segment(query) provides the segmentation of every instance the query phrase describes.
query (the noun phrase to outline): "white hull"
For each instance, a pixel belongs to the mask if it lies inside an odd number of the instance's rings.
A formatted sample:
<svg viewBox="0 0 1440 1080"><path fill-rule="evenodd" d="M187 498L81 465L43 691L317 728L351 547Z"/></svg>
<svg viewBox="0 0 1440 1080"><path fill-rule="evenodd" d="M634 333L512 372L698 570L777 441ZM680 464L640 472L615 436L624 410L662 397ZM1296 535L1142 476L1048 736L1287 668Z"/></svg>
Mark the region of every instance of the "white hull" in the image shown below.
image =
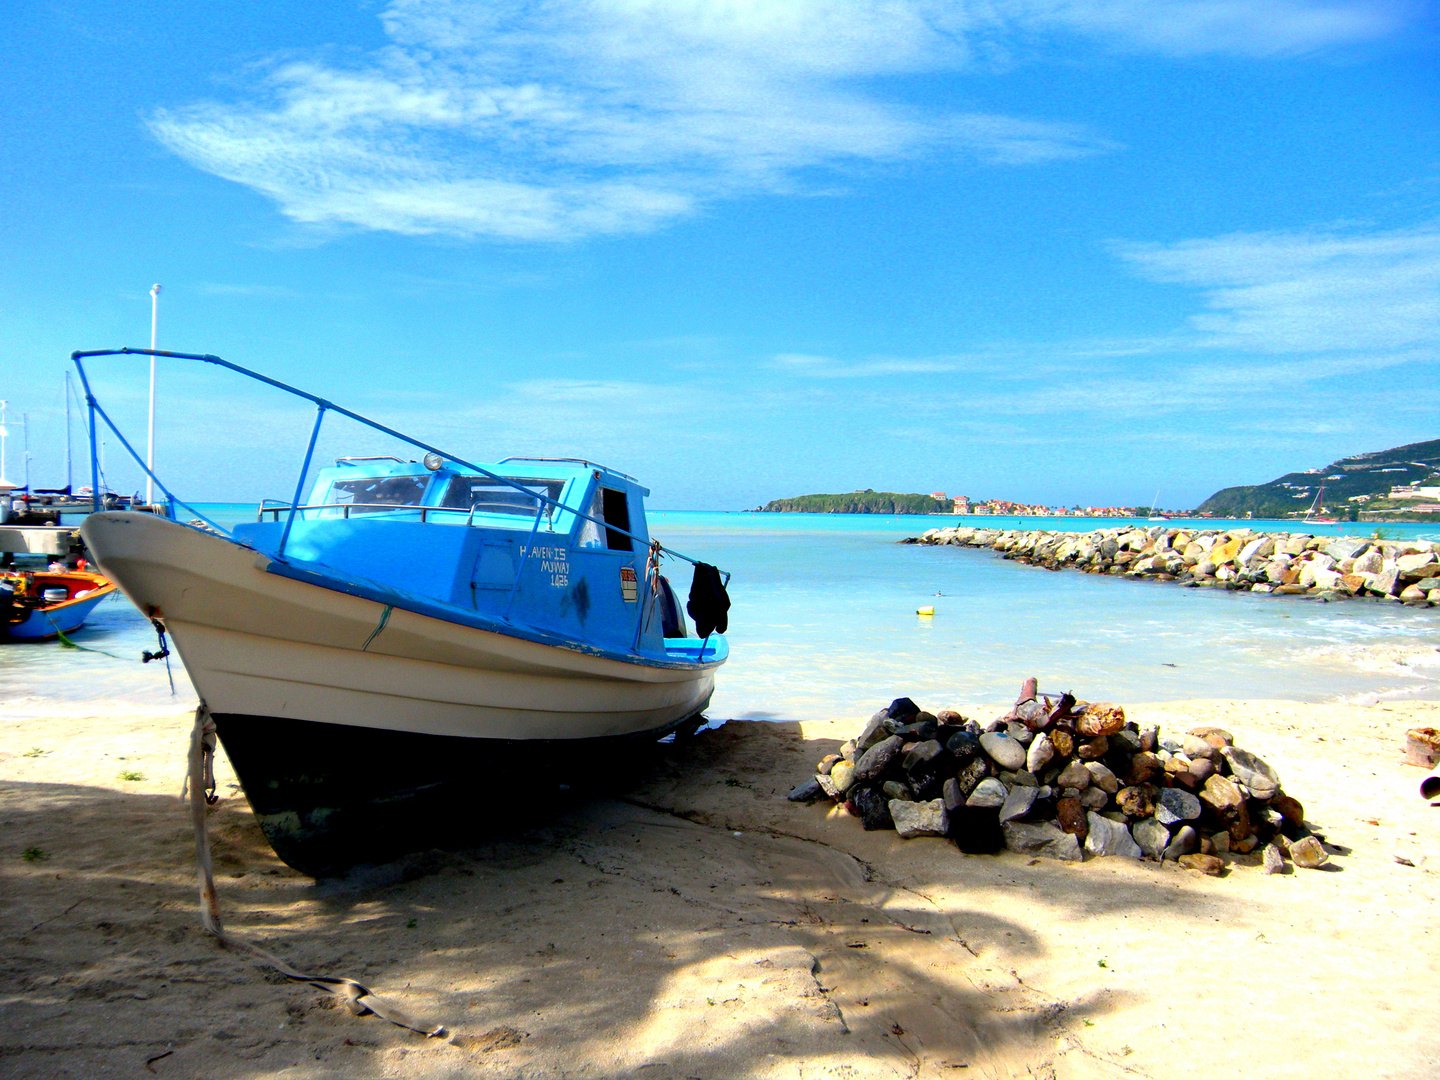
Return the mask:
<svg viewBox="0 0 1440 1080"><path fill-rule="evenodd" d="M712 694L715 665L682 669L624 662L466 626L395 608L379 633L384 604L265 572L266 557L224 540L143 512L111 512L89 516L81 530L87 545L103 570L141 610L163 620L197 689L212 712L342 724L399 732L500 740L562 740L608 738L656 730L700 712Z"/></svg>

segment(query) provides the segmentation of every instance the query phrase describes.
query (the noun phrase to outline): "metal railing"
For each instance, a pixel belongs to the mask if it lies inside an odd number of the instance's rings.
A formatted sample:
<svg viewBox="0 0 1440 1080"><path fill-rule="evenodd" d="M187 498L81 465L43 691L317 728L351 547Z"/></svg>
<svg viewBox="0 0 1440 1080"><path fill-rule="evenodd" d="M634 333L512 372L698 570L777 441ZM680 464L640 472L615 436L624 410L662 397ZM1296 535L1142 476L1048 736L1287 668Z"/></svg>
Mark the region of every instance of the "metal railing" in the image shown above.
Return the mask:
<svg viewBox="0 0 1440 1080"><path fill-rule="evenodd" d="M190 360L222 367L315 404L317 411L291 502L274 508L278 522L281 509L289 510L274 559L285 561L285 548L296 517L325 414L332 411L368 427L523 493L538 504L511 594L512 605L530 551L542 520L559 510L626 537L644 547L649 540L539 492L518 481L468 461L320 397L211 354L192 354L126 347L121 349L75 351L70 355L79 372L88 409L92 480L94 492L101 490L98 454L97 417L107 426L148 478L166 495L172 521L178 505L226 537L234 538L232 533L174 495L135 450L95 398L82 360L93 357L131 355ZM700 561L662 545L659 549L673 557L697 566ZM94 499L93 511L102 510L98 493ZM434 511L450 508L415 508ZM269 512L262 501L261 513ZM728 584L729 573L721 571Z"/></svg>

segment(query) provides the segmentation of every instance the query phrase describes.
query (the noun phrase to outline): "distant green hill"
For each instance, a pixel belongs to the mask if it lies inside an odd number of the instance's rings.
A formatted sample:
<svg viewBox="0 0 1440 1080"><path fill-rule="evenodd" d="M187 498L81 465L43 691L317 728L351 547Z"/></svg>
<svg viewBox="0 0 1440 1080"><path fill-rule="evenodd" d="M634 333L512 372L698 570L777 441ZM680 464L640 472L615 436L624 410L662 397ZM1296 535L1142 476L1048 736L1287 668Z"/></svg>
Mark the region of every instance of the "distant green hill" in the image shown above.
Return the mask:
<svg viewBox="0 0 1440 1080"><path fill-rule="evenodd" d="M1384 498L1392 486L1426 481L1440 471L1440 439L1342 459L1321 470L1288 474L1261 485L1231 487L1218 491L1198 507L1198 511L1225 517L1285 518L1305 511L1314 504L1323 481L1323 504L1331 516L1340 516L1361 505L1350 501L1353 496L1368 495L1377 497L1362 504L1367 511L1395 506Z"/></svg>
<svg viewBox="0 0 1440 1080"><path fill-rule="evenodd" d="M924 494L901 494L866 490L844 494L815 494L770 501L761 509L766 512L904 514L925 514L950 513L951 506Z"/></svg>

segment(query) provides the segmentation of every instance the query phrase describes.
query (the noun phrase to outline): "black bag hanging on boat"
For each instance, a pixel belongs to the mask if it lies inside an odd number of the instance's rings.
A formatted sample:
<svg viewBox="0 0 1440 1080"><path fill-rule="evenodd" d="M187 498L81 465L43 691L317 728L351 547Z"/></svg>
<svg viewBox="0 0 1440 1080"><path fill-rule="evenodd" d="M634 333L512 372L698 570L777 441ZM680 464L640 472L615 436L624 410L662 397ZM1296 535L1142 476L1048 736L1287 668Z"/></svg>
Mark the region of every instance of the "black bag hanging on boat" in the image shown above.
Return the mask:
<svg viewBox="0 0 1440 1080"><path fill-rule="evenodd" d="M689 598L686 609L695 623L695 629L697 637L706 638L716 631L723 633L727 630L730 601L719 572L715 566L703 563L696 563Z"/></svg>

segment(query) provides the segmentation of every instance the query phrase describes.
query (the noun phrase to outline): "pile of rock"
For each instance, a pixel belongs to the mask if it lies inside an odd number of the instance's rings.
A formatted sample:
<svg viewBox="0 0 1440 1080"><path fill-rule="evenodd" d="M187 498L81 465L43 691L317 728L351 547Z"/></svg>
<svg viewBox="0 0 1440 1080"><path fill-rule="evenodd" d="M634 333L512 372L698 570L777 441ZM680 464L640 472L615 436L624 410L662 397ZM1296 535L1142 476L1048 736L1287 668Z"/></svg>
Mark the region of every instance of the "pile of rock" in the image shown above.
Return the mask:
<svg viewBox="0 0 1440 1080"><path fill-rule="evenodd" d="M1306 827L1302 805L1282 790L1278 774L1260 758L1235 746L1231 733L1215 727L1196 727L1180 738L1164 737L1157 727L1127 722L1121 706L1038 695L1032 678L1011 710L984 726L947 709L931 715L904 697L873 715L858 736L818 763L817 774L789 793L793 802L829 797L859 819L866 830L895 829L902 837L947 836L968 854L1003 850L1080 861L1085 853L1177 861L1208 873L1220 873L1228 856L1250 856L1270 873L1285 871L1287 859L1297 866L1316 868L1329 858L1323 843Z"/></svg>
<svg viewBox="0 0 1440 1080"><path fill-rule="evenodd" d="M1399 541L1317 537L1309 534L1257 533L1247 529L1200 531L1158 525L1147 528L1113 528L1084 533L984 529L970 526L933 529L901 543L989 547L1008 558L1056 570L1064 568L1255 592L1332 598L1371 596L1425 606L1440 602L1440 545L1425 540Z"/></svg>

